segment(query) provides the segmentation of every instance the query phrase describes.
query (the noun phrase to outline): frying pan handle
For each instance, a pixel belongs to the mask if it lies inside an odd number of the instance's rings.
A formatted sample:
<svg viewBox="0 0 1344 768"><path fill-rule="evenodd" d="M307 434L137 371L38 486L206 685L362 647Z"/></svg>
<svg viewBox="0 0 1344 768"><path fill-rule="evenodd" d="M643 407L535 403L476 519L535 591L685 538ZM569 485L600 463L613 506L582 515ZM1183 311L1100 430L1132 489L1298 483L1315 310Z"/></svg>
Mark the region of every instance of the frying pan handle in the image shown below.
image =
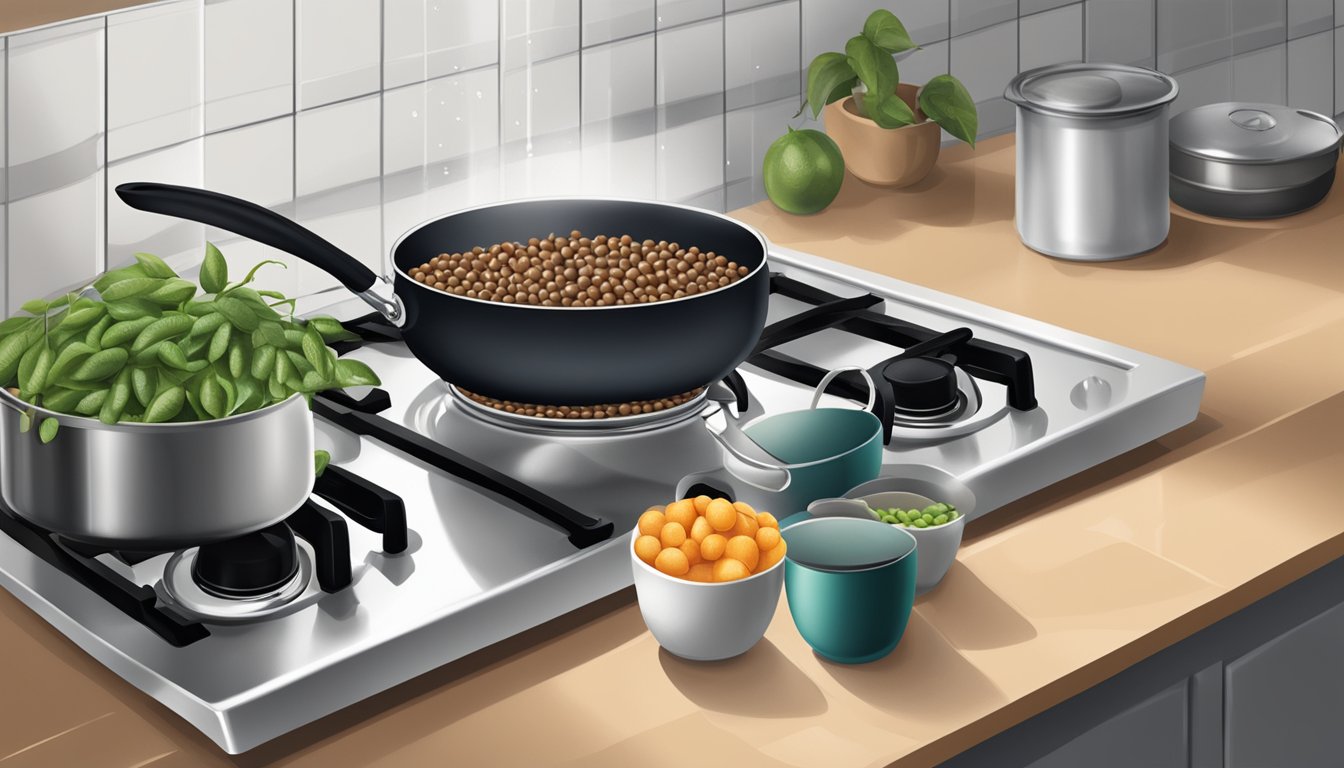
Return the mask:
<svg viewBox="0 0 1344 768"><path fill-rule="evenodd" d="M221 228L291 254L325 271L399 327L404 321L404 311L390 284L357 260L318 235L294 222L260 205L227 195L197 188L152 182L131 182L118 185L114 191L126 204L139 210L171 216Z"/></svg>

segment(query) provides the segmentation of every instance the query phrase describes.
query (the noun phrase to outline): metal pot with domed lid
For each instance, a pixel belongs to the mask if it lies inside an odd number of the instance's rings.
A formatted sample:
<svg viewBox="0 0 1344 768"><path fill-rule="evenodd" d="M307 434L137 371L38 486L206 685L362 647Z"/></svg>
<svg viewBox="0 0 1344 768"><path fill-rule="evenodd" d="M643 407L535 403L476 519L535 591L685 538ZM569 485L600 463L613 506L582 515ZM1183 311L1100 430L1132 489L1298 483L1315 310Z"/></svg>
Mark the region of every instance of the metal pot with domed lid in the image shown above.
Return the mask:
<svg viewBox="0 0 1344 768"><path fill-rule="evenodd" d="M1022 72L1011 81L1004 96L1017 106L1016 226L1024 244L1041 253L1070 260L1103 261L1132 257L1161 245L1169 231L1167 130L1169 106L1178 92L1173 78L1153 70L1116 64L1091 63L1054 65Z"/></svg>
<svg viewBox="0 0 1344 768"><path fill-rule="evenodd" d="M1228 102L1194 108L1173 117L1170 126L1171 199L1190 211L1212 216L1242 219L1274 218L1300 212L1322 201L1332 186L1341 143L1341 130L1331 119L1315 112L1272 104Z"/></svg>

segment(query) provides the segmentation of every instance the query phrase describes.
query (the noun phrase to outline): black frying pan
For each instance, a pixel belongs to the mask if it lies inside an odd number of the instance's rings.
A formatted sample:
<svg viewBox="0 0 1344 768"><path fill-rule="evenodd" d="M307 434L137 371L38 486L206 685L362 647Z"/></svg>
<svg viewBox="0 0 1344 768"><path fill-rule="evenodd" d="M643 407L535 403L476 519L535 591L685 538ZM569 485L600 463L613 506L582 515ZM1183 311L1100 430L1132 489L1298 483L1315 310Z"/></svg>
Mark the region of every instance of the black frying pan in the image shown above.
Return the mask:
<svg viewBox="0 0 1344 768"><path fill-rule="evenodd" d="M671 396L716 382L733 370L753 349L765 322L769 288L765 238L752 228L713 212L667 204L607 199L546 199L499 203L450 214L421 225L402 236L392 249L393 286L326 240L266 208L236 198L194 188L142 182L118 185L117 196L134 208L215 226L283 250L328 272L399 326L410 351L443 380L490 397L530 403L575 405L623 402ZM416 282L405 271L443 252L456 252L577 229L587 234L630 235L638 239L666 240L715 252L750 268L750 274L725 288L664 302L591 308L551 307L498 303L446 293Z"/></svg>

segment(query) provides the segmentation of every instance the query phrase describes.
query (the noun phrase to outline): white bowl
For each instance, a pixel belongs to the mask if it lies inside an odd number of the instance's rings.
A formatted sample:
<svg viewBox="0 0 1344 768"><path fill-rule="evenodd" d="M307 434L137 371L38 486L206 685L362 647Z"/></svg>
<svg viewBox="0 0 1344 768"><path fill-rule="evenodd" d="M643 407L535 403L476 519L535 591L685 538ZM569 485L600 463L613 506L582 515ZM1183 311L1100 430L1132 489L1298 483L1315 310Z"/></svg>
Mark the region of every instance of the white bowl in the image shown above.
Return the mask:
<svg viewBox="0 0 1344 768"><path fill-rule="evenodd" d="M845 494L846 498L861 499L871 508L922 508L940 501L953 505L960 514L955 520L940 526L925 528L905 527L917 540L917 565L916 594L922 594L934 588L942 580L954 561L961 542L966 521L975 510L976 500L972 491L963 483L951 475L935 468L912 465L894 470L891 476L880 477L856 487Z"/></svg>
<svg viewBox="0 0 1344 768"><path fill-rule="evenodd" d="M635 554L634 543L639 534L637 529L630 534L630 554L639 607L645 623L662 647L676 656L697 661L721 660L740 655L751 649L763 636L778 606L784 579L783 558L765 571L740 580L722 583L695 582L664 574L643 561Z"/></svg>

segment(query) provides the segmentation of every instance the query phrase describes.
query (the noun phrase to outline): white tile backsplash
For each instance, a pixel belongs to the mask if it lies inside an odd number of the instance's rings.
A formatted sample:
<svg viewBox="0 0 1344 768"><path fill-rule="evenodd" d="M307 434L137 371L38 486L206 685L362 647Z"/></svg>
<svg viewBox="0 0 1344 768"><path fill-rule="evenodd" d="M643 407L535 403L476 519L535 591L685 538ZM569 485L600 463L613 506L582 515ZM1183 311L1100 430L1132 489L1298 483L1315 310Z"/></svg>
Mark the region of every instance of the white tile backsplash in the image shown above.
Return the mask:
<svg viewBox="0 0 1344 768"><path fill-rule="evenodd" d="M584 47L593 46L650 32L656 28L656 0L581 0L582 30L581 42Z"/></svg>
<svg viewBox="0 0 1344 768"><path fill-rule="evenodd" d="M199 137L203 131L202 77L203 55L203 4L198 0L183 1L128 11L108 17L107 40L107 86L108 160L112 161Z"/></svg>
<svg viewBox="0 0 1344 768"><path fill-rule="evenodd" d="M284 213L292 213L294 188L294 117L288 116L207 136L204 142L204 186L212 190L244 199ZM293 295L297 285L292 256L274 249L214 228L207 228L206 237L218 245L225 254L231 274L242 274L261 259L275 259L287 265L290 269L270 268L259 273L257 286Z"/></svg>
<svg viewBox="0 0 1344 768"><path fill-rule="evenodd" d="M292 112L294 107L294 0L206 0L204 11L204 66L205 130L211 132L260 121Z"/></svg>
<svg viewBox="0 0 1344 768"><path fill-rule="evenodd" d="M104 171L98 170L87 177L56 189L34 194L8 204L8 306L15 309L29 299L80 287L104 268L104 227L102 216L74 215L76 211L102 210L104 199Z"/></svg>
<svg viewBox="0 0 1344 768"><path fill-rule="evenodd" d="M1288 103L1296 107L1310 110L1329 116L1334 115L1333 71L1335 34L1332 28L1323 32L1288 41Z"/></svg>
<svg viewBox="0 0 1344 768"><path fill-rule="evenodd" d="M1020 69L1024 71L1051 64L1083 61L1083 7L1081 2L1022 17L1019 26Z"/></svg>
<svg viewBox="0 0 1344 768"><path fill-rule="evenodd" d="M104 19L98 18L10 36L8 55L8 98L7 123L9 200L16 200L85 182L104 165Z"/></svg>
<svg viewBox="0 0 1344 768"><path fill-rule="evenodd" d="M722 210L762 198L759 168L766 147L789 127L821 127L805 117L794 118L808 62L821 51L841 50L874 9L895 11L921 48L900 60L901 80L918 84L949 70L964 81L979 105L982 136L1012 129L1014 115L1001 93L1015 72L1042 64L1081 59L1162 67L1182 83L1175 110L1235 98L1276 101L1332 114L1344 104L1344 45L1336 34L1342 0L467 0L174 0L1 37L0 144L7 153L0 181L0 312L22 299L86 280L108 263L122 263L136 250L156 251L190 274L205 235L218 240L235 270L263 258L279 258L291 268L264 271L262 284L294 294L334 288L331 278L276 251L216 230L131 210L109 195L118 182L150 179L212 188L260 202L309 226L369 265L385 271L387 247L413 224L463 207L530 194L586 194L668 199Z"/></svg>
<svg viewBox="0 0 1344 768"><path fill-rule="evenodd" d="M450 2L446 0L383 0L384 41L383 46L383 87L387 89L495 64L498 60L499 0L473 0L469 2Z"/></svg>
<svg viewBox="0 0 1344 768"><path fill-rule="evenodd" d="M797 101L801 96L799 6L798 0L791 0L726 15L724 21L724 45L725 108L731 110L790 97Z"/></svg>
<svg viewBox="0 0 1344 768"><path fill-rule="evenodd" d="M381 0L296 0L296 68L298 84L298 109L306 109L376 92L381 88Z"/></svg>
<svg viewBox="0 0 1344 768"><path fill-rule="evenodd" d="M115 188L121 183L151 181L199 187L204 184L204 139L197 138L167 148L144 153L135 157L110 163L107 172L107 263L110 268L131 262L135 252L149 252L160 256L180 272L198 265L203 256L201 246L204 235L204 226L197 223L137 210L123 203L115 194Z"/></svg>

